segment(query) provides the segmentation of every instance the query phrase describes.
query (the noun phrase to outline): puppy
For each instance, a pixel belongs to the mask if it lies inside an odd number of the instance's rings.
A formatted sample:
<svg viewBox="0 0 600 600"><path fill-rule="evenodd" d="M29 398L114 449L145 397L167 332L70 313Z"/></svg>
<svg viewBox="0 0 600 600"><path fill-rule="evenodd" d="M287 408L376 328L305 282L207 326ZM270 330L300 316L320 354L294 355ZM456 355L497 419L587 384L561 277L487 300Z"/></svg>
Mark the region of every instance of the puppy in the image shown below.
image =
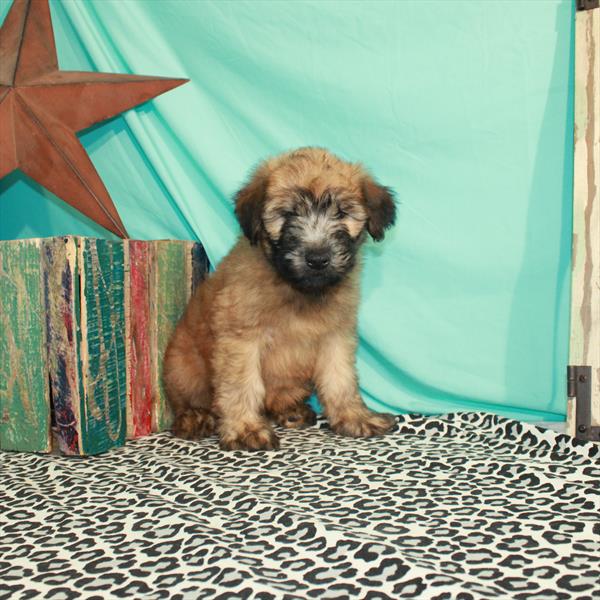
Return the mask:
<svg viewBox="0 0 600 600"><path fill-rule="evenodd" d="M315 415L305 402L315 389L334 432L353 437L381 435L392 428L394 416L374 413L365 406L359 394L355 364L359 294L359 250L368 235L378 241L384 238L384 231L395 222L395 205L390 190L378 184L360 165L345 162L322 148L304 148L267 160L255 170L246 186L237 193L235 212L244 234L218 268L196 291L170 341L164 357L163 383L174 414L174 435L189 439L200 438L218 432L222 449L276 449L280 444L270 422L294 429L315 423Z"/></svg>

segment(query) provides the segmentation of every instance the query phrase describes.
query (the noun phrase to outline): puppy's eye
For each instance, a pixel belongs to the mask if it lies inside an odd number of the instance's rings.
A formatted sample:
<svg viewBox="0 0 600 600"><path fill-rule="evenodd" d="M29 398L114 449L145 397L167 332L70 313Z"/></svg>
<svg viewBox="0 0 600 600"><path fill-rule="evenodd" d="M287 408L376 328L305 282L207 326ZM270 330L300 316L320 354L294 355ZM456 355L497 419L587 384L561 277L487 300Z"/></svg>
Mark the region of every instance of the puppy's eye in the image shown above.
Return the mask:
<svg viewBox="0 0 600 600"><path fill-rule="evenodd" d="M340 220L346 217L347 215L347 213L342 209L338 207L336 210L335 215L334 215L336 219L340 219Z"/></svg>

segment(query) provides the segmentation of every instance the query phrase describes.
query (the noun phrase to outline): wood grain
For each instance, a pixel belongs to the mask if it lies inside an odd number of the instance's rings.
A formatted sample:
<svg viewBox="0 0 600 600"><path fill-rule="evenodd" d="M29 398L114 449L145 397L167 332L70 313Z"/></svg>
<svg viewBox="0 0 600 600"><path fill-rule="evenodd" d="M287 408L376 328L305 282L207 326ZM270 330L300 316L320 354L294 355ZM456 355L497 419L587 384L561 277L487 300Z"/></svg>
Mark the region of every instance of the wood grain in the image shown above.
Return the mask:
<svg viewBox="0 0 600 600"><path fill-rule="evenodd" d="M43 309L43 286L41 256L41 239L0 241L0 449L7 450L46 452L50 450L50 398L47 374L47 359L45 339L45 315Z"/></svg>
<svg viewBox="0 0 600 600"><path fill-rule="evenodd" d="M150 288L151 354L153 381L153 401L152 424L153 431L163 431L170 428L172 421L172 414L166 398L161 379L162 363L165 349L176 325L183 313L192 292L205 276L208 268L208 261L201 244L189 241L176 241L160 240L152 243L152 274Z"/></svg>
<svg viewBox="0 0 600 600"><path fill-rule="evenodd" d="M81 422L82 450L84 454L97 454L124 444L126 436L126 370L124 292L124 243L106 240L89 238L78 238L77 257L80 278L79 349L81 408Z"/></svg>
<svg viewBox="0 0 600 600"><path fill-rule="evenodd" d="M598 190L600 183L600 8L576 13L575 46L575 141L573 215L572 291L571 310L570 365L592 365L592 420L594 425L600 425L600 203ZM569 430L573 430L572 416L569 421Z"/></svg>
<svg viewBox="0 0 600 600"><path fill-rule="evenodd" d="M125 411L126 389L124 292L124 243L68 236L63 238L52 238L44 242L44 295L47 318L48 370L54 414L53 427L59 448L63 454L97 454L124 443L126 431L126 415Z"/></svg>
<svg viewBox="0 0 600 600"><path fill-rule="evenodd" d="M193 291L208 272L208 260L200 243L182 241L126 242L67 236L40 240L0 242L0 325L0 448L49 452L51 444L50 427L61 452L69 455L97 454L124 444L126 437L137 437L170 428L171 416L161 383L162 358L169 339Z"/></svg>
<svg viewBox="0 0 600 600"><path fill-rule="evenodd" d="M127 249L125 299L127 342L128 380L127 387L127 435L129 439L140 437L152 432L152 385L150 339L150 307L149 288L150 266L150 242L131 240L125 244Z"/></svg>
<svg viewBox="0 0 600 600"><path fill-rule="evenodd" d="M45 239L43 245L44 305L47 322L48 374L50 385L53 413L52 429L60 451L64 454L78 454L82 453L80 418L80 370L78 365L76 304L79 294L79 280L76 261L76 240L71 237Z"/></svg>

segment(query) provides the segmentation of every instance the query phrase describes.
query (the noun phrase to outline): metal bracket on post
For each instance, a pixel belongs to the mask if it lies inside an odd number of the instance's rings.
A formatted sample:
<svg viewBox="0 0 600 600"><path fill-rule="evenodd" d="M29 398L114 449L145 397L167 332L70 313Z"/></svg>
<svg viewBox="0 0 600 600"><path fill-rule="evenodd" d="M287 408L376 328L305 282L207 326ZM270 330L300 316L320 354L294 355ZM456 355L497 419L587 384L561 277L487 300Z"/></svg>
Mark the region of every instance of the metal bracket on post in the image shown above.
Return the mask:
<svg viewBox="0 0 600 600"><path fill-rule="evenodd" d="M589 10L600 7L600 0L577 0L577 5L576 3L577 10Z"/></svg>
<svg viewBox="0 0 600 600"><path fill-rule="evenodd" d="M575 438L587 441L600 441L600 426L592 426L591 400L592 378L592 371L591 366L567 366L567 384L568 396L575 399Z"/></svg>

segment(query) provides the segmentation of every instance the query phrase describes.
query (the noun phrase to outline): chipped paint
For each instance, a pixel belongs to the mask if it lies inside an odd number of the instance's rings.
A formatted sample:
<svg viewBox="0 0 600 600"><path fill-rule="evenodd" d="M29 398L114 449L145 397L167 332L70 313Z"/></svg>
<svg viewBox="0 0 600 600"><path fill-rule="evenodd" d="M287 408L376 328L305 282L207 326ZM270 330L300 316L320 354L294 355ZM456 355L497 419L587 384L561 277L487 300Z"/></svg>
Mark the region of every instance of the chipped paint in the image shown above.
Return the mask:
<svg viewBox="0 0 600 600"><path fill-rule="evenodd" d="M86 432L84 448L85 453L96 453L124 443L126 432L126 382L124 288L124 248L122 242L84 238L79 240L78 258L81 275L81 324L81 369L84 381L83 404L86 410L86 418L83 424Z"/></svg>
<svg viewBox="0 0 600 600"><path fill-rule="evenodd" d="M600 109L599 105L600 85L599 79L600 61L600 8L576 14L575 98L575 150L574 173L573 227L570 364L590 365L595 376L592 382L592 421L600 425L600 212L598 188L598 179L600 171Z"/></svg>
<svg viewBox="0 0 600 600"><path fill-rule="evenodd" d="M65 454L80 454L81 448L79 400L79 378L77 364L76 340L73 315L74 309L74 263L73 258L75 250L72 238L51 238L44 241L43 263L44 275L44 304L47 320L47 338L48 368L54 412L54 431L59 449Z"/></svg>
<svg viewBox="0 0 600 600"><path fill-rule="evenodd" d="M54 409L53 432L63 454L95 454L124 443L128 420L138 423L137 433L148 433L152 426L161 431L169 426L171 418L160 383L162 357L168 340L192 293L208 272L208 260L200 243L178 241L138 242L139 263L131 262L128 243L67 236L37 241L35 251L26 267L17 252L11 267L0 245L0 297L3 302L0 321L4 335L0 335L0 443L6 438L6 431L23 446L23 428L35 421L45 432L45 452L50 449L50 403ZM126 404L129 388L138 390L141 405ZM24 343L35 341L32 331L39 332L38 349L32 352L25 349ZM45 414L35 403L46 398L46 422L38 420ZM14 398L18 398L23 416L15 417ZM46 386L45 396L37 392L34 385ZM18 242L20 248L32 244L30 240ZM7 301L11 302L9 311L5 308Z"/></svg>
<svg viewBox="0 0 600 600"><path fill-rule="evenodd" d="M134 438L147 435L152 431L152 380L150 354L150 334L149 329L150 309L149 286L150 266L149 257L150 243L142 241L129 241L127 245L129 250L128 275L125 291L126 292L125 309L127 313L127 320L128 386L128 438Z"/></svg>
<svg viewBox="0 0 600 600"><path fill-rule="evenodd" d="M600 163L595 155L594 149L596 122L596 86L595 79L597 70L600 66L596 64L596 43L593 33L593 18L588 18L585 27L587 58L587 72L585 92L587 103L587 118L585 134L585 142L587 153L587 198L584 213L585 257L583 279L583 299L580 309L581 324L584 332L591 331L592 325L592 280L594 265L600 255L600 249L596 248L595 255L592 240L592 215L597 194L596 177L596 169L600 167ZM591 343L591 335L584 335L583 340L584 345L583 355L588 357Z"/></svg>
<svg viewBox="0 0 600 600"><path fill-rule="evenodd" d="M152 271L150 296L152 369L153 377L153 406L152 423L153 431L162 431L170 427L172 420L171 410L167 402L161 379L163 357L171 334L184 311L193 289L202 278L202 271L208 264L198 243L192 242L160 240L153 243L152 258Z"/></svg>
<svg viewBox="0 0 600 600"><path fill-rule="evenodd" d="M46 452L50 450L50 394L46 375L47 369L47 359L45 349L45 319L41 310L43 287L41 264L41 240L0 241L0 448L7 450Z"/></svg>
<svg viewBox="0 0 600 600"><path fill-rule="evenodd" d="M125 371L123 293L123 242L67 237L46 241L46 269L45 302L49 326L48 343L49 369L55 413L55 426L59 447L64 454L95 454L125 443Z"/></svg>

